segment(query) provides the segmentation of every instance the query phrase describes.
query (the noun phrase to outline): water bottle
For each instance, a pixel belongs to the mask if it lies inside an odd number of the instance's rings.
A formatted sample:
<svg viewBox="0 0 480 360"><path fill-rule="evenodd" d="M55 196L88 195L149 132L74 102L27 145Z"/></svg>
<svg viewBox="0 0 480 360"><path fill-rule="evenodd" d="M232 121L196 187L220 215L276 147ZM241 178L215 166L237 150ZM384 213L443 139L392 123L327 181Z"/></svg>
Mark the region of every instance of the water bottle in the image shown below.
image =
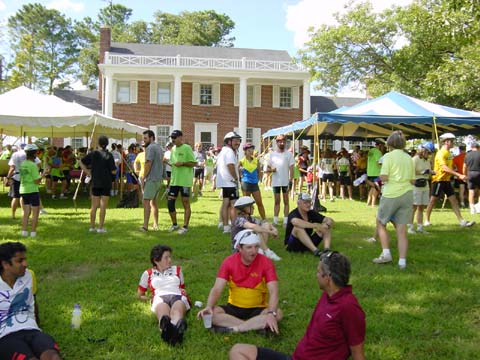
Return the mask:
<svg viewBox="0 0 480 360"><path fill-rule="evenodd" d="M82 313L81 309L80 304L75 304L72 313L71 328L75 329L79 329L81 324L81 317Z"/></svg>

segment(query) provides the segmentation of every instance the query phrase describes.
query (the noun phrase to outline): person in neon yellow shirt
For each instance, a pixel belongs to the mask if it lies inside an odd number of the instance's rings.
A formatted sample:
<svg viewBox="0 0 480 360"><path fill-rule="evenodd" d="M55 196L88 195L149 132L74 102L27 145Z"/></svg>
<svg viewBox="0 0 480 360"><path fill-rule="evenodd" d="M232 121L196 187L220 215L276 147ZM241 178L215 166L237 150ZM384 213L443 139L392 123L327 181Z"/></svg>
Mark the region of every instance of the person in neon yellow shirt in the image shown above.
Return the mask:
<svg viewBox="0 0 480 360"><path fill-rule="evenodd" d="M440 194L445 194L447 197L458 220L461 227L470 227L476 223L473 221L467 221L462 217L453 187L450 182L451 177L455 176L460 180L464 180L466 176L453 170L453 155L450 153L450 149L454 146L455 135L450 133L446 133L440 136L441 147L435 156L434 167L434 172L432 178L432 190L429 204L426 211L426 217L424 226L431 226L430 219L431 213Z"/></svg>
<svg viewBox="0 0 480 360"><path fill-rule="evenodd" d="M406 268L406 259L408 246L407 231L407 224L411 221L413 210L413 185L415 177L415 173L414 164L412 159L405 150L406 140L401 131L395 131L387 138L387 146L393 150L384 155L381 169L379 174L380 180L384 183L382 195L379 206L376 224L382 247L382 254L373 260L374 263L379 264L388 263L392 261L392 256L390 252L389 239L389 235L386 226L392 220L395 224L399 253L399 260L398 265L400 269Z"/></svg>

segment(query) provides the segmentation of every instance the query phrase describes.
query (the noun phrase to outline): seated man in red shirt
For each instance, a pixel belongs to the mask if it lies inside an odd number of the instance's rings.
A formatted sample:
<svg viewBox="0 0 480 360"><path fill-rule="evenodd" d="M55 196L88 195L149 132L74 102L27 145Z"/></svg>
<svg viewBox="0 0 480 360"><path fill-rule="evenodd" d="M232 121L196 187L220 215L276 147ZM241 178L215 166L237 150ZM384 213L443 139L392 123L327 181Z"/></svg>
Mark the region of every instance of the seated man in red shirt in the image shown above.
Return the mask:
<svg viewBox="0 0 480 360"><path fill-rule="evenodd" d="M317 281L323 293L317 304L305 333L291 356L268 349L246 344L235 344L230 351L230 360L253 360L257 359L284 360L290 359L297 360L307 359L326 360L340 360L347 359L351 356L354 360L364 360L365 315L356 298L352 293L352 287L348 284L350 272L350 264L348 259L343 255L333 251L322 254L317 270Z"/></svg>
<svg viewBox="0 0 480 360"><path fill-rule="evenodd" d="M212 323L216 332L242 332L266 329L278 334L278 322L282 316L278 304L278 281L273 262L265 256L258 253L260 240L257 234L247 229L236 234L237 241L235 245L240 251L226 258L219 269L215 283L210 292L205 308L198 313L197 318L202 317L206 314L213 314ZM215 306L227 283L229 287L228 305Z"/></svg>

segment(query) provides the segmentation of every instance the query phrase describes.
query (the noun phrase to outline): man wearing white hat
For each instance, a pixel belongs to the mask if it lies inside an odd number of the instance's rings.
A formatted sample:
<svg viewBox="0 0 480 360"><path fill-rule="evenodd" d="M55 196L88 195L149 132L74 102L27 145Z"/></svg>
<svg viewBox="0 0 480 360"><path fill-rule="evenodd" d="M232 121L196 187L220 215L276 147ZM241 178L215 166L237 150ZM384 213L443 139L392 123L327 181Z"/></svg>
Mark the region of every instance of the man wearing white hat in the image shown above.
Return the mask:
<svg viewBox="0 0 480 360"><path fill-rule="evenodd" d="M440 194L445 194L447 197L458 220L461 227L470 227L476 223L473 221L468 221L464 220L461 214L454 190L450 182L451 177L455 176L460 180L464 180L466 176L453 170L453 156L450 152L450 150L454 145L455 139L455 135L451 133L444 133L440 138L441 147L435 156L434 167L434 172L432 178L432 190L429 204L426 211L426 218L424 226L431 226L430 219L431 213Z"/></svg>
<svg viewBox="0 0 480 360"><path fill-rule="evenodd" d="M198 313L197 318L202 317L206 314L213 314L212 324L217 332L229 333L234 332L244 332L252 330L265 330L279 333L278 322L283 315L278 307L278 280L273 262L265 256L258 253L260 240L258 235L251 230L246 229L238 233L236 237L236 246L239 251L224 260L218 272L215 283L210 292L205 308ZM215 306L228 282L229 289L228 305Z"/></svg>

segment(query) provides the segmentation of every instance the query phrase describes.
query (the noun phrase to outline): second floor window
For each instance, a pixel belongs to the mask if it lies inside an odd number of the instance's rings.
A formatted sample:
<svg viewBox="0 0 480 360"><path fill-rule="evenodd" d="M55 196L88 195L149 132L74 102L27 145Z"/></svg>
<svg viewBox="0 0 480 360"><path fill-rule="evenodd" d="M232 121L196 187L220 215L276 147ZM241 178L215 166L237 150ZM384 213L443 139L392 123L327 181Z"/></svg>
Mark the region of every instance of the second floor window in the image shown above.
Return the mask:
<svg viewBox="0 0 480 360"><path fill-rule="evenodd" d="M171 90L170 83L158 83L157 94L157 104L170 104L171 102Z"/></svg>
<svg viewBox="0 0 480 360"><path fill-rule="evenodd" d="M213 96L212 85L207 85L201 84L200 87L200 104L203 105L212 105L212 98Z"/></svg>
<svg viewBox="0 0 480 360"><path fill-rule="evenodd" d="M292 88L290 87L280 87L280 89L279 104L280 108L291 108L292 106Z"/></svg>
<svg viewBox="0 0 480 360"><path fill-rule="evenodd" d="M119 81L117 84L117 90L116 99L117 103L129 103L130 101L130 82L128 81Z"/></svg>

